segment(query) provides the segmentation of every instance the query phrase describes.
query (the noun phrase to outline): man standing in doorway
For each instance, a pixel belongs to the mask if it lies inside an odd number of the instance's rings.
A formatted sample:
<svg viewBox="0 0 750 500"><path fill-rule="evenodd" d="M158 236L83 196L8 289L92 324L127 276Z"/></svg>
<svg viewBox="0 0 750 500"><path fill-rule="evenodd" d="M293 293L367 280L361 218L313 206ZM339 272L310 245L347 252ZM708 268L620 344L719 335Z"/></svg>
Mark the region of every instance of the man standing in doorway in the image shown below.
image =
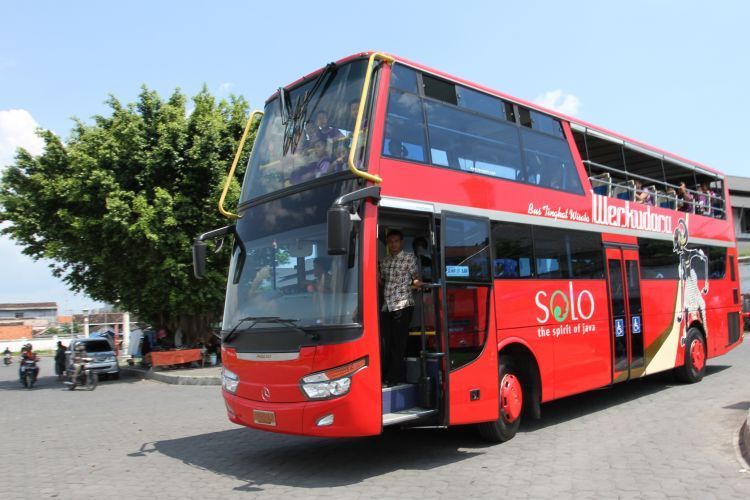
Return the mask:
<svg viewBox="0 0 750 500"><path fill-rule="evenodd" d="M380 264L380 281L383 288L384 302L382 310L382 356L383 382L387 385L394 385L405 380L405 370L403 359L406 349L408 337L408 331L414 308L412 289L421 286L416 256L412 253L403 252L403 234L398 230L391 230L386 237L387 254Z"/></svg>

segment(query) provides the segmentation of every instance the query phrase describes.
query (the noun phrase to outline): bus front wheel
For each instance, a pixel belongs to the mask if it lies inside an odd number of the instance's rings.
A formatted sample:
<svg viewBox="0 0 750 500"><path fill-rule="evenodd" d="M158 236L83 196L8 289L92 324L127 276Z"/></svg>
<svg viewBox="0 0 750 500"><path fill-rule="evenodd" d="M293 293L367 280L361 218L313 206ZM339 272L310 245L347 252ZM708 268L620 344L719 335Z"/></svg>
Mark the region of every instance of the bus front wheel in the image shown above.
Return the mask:
<svg viewBox="0 0 750 500"><path fill-rule="evenodd" d="M523 388L519 372L516 368L511 357L506 355L501 355L498 360L499 370L499 418L495 421L478 424L480 435L485 439L496 442L505 442L514 437L520 425L523 406Z"/></svg>
<svg viewBox="0 0 750 500"><path fill-rule="evenodd" d="M693 327L688 330L684 352L684 364L675 369L675 374L678 380L687 383L695 383L700 381L705 374L707 353L705 340L701 332L698 328Z"/></svg>

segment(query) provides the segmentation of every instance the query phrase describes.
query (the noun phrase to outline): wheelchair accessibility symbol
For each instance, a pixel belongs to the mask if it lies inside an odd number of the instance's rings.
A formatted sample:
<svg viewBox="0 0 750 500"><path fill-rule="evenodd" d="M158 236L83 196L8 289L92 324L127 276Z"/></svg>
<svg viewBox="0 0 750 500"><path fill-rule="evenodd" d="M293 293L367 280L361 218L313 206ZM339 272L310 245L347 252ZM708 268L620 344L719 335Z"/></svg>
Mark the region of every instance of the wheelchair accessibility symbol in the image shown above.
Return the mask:
<svg viewBox="0 0 750 500"><path fill-rule="evenodd" d="M640 334L641 332L641 320L640 316L633 316L632 319L632 330L633 334Z"/></svg>
<svg viewBox="0 0 750 500"><path fill-rule="evenodd" d="M618 337L622 337L625 335L624 326L624 319L615 319L615 336Z"/></svg>

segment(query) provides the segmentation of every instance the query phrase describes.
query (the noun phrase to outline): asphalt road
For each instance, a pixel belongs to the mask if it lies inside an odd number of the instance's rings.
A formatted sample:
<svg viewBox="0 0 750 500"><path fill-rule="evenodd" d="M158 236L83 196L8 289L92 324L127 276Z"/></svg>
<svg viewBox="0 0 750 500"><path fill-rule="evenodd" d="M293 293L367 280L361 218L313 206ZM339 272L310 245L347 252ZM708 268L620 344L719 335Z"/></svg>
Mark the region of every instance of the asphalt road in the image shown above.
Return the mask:
<svg viewBox="0 0 750 500"><path fill-rule="evenodd" d="M276 435L238 427L227 421L218 387L180 386L130 379L102 382L94 392L69 391L51 375L51 359L42 361L42 378L34 390L26 390L15 380L18 365L0 366L0 443L0 499L23 498L243 498L259 496L271 498L515 498L687 498L750 499L750 472L744 470L733 443L750 406L750 346L744 345L727 356L710 361L706 378L697 385L679 385L663 375L543 405L543 419L525 424L516 438L502 445L487 445L470 428L390 430L380 437L332 440Z"/></svg>

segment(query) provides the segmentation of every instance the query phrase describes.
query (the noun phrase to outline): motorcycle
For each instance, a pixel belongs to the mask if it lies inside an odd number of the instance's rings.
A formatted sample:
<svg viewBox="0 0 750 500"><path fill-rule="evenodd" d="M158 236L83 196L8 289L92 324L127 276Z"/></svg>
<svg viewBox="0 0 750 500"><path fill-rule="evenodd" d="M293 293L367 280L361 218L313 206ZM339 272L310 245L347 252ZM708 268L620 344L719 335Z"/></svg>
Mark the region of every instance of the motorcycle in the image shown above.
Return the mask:
<svg viewBox="0 0 750 500"><path fill-rule="evenodd" d="M94 358L83 358L83 363L76 376L75 365L68 370L68 375L70 380L64 383L69 384L69 390L75 390L76 387L80 385L91 391L95 389L98 383L98 374L91 369L90 363Z"/></svg>
<svg viewBox="0 0 750 500"><path fill-rule="evenodd" d="M31 389L36 382L38 377L39 369L36 360L22 359L21 363L20 372L20 380L24 387Z"/></svg>
<svg viewBox="0 0 750 500"><path fill-rule="evenodd" d="M12 354L10 353L6 353L4 356L4 365L10 365L12 362Z"/></svg>

